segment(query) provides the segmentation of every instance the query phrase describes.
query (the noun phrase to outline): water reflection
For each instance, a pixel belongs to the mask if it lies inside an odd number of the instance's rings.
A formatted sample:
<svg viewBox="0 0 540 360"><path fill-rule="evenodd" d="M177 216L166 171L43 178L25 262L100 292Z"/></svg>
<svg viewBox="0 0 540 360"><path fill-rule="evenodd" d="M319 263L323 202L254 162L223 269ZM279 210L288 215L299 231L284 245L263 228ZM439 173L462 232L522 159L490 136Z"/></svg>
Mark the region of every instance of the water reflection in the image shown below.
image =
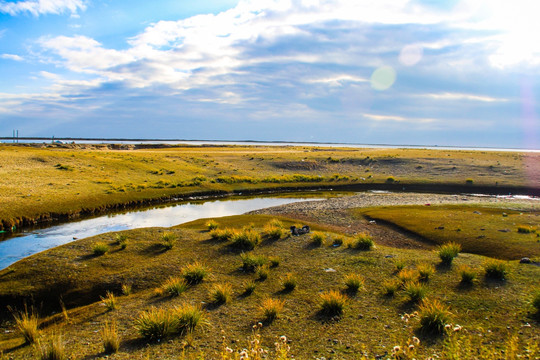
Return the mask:
<svg viewBox="0 0 540 360"><path fill-rule="evenodd" d="M85 220L71 222L43 229L27 231L7 240L0 242L0 270L23 258L31 255L72 241L76 239L88 237L107 232L146 227L168 227L202 218L209 218L236 215L258 209L306 200L305 198L255 198L239 200L220 200L192 203L173 204L169 206L128 212L121 214L113 214Z"/></svg>

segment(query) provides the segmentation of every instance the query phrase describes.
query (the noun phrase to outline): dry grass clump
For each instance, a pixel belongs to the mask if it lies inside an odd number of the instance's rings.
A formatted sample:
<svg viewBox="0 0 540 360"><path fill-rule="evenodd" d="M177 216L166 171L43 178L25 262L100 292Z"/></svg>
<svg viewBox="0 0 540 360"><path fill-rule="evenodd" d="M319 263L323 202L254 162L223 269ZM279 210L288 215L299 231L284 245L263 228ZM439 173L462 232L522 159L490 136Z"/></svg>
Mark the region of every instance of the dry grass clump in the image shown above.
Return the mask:
<svg viewBox="0 0 540 360"><path fill-rule="evenodd" d="M465 265L459 267L458 271L460 275L462 284L471 285L472 285L477 275L476 271L470 267Z"/></svg>
<svg viewBox="0 0 540 360"><path fill-rule="evenodd" d="M57 335L53 334L45 344L44 344L39 341L36 343L35 347L39 360L66 360L67 358L63 341L62 340L61 335Z"/></svg>
<svg viewBox="0 0 540 360"><path fill-rule="evenodd" d="M18 330L23 336L25 340L28 344L34 343L38 338L40 334L38 327L38 317L33 309L29 311L25 306L25 310L20 312L12 311L16 326ZM8 309L11 311L11 308Z"/></svg>
<svg viewBox="0 0 540 360"><path fill-rule="evenodd" d="M454 258L458 256L458 255L461 250L461 246L459 243L453 242L449 242L439 246L438 250L438 254L443 264L449 266L452 262Z"/></svg>
<svg viewBox="0 0 540 360"><path fill-rule="evenodd" d="M232 237L234 233L232 230L227 228L223 229L217 229L217 228L210 231L210 235L212 239L216 241L220 241L224 242L225 241L229 241Z"/></svg>
<svg viewBox="0 0 540 360"><path fill-rule="evenodd" d="M243 294L244 296L248 296L252 294L255 290L257 285L254 281L250 280L248 281L246 281L243 286L244 291Z"/></svg>
<svg viewBox="0 0 540 360"><path fill-rule="evenodd" d="M399 290L402 285L401 281L397 279L389 279L384 281L382 285L383 287L383 294L387 296L394 296L397 291Z"/></svg>
<svg viewBox="0 0 540 360"><path fill-rule="evenodd" d="M169 250L173 248L175 244L177 238L175 234L171 232L165 232L161 237L161 245L162 245L164 249Z"/></svg>
<svg viewBox="0 0 540 360"><path fill-rule="evenodd" d="M110 354L115 353L118 351L120 344L120 340L118 334L117 327L115 322L110 323L106 322L105 323L101 331L102 340L105 354Z"/></svg>
<svg viewBox="0 0 540 360"><path fill-rule="evenodd" d="M123 234L116 234L116 239L117 243L120 247L120 249L124 250L127 246L127 235Z"/></svg>
<svg viewBox="0 0 540 360"><path fill-rule="evenodd" d="M394 269L395 273L398 273L405 268L406 265L404 261L400 259L396 259L395 261L394 259Z"/></svg>
<svg viewBox="0 0 540 360"><path fill-rule="evenodd" d="M161 285L162 292L170 296L178 296L180 295L187 290L188 286L188 284L184 278L171 276Z"/></svg>
<svg viewBox="0 0 540 360"><path fill-rule="evenodd" d="M285 277L283 279L281 283L282 286L284 291L289 292L293 291L297 286L298 282L297 278L291 273L287 273Z"/></svg>
<svg viewBox="0 0 540 360"><path fill-rule="evenodd" d="M532 303L533 307L536 309L537 313L540 313L540 288L533 292L535 293L533 294Z"/></svg>
<svg viewBox="0 0 540 360"><path fill-rule="evenodd" d="M281 221L280 221L276 219L272 219L269 223L265 225L263 231L269 239L276 240L280 239L285 233L284 227Z"/></svg>
<svg viewBox="0 0 540 360"><path fill-rule="evenodd" d="M358 292L358 290L362 287L363 287L365 281L363 277L359 274L353 273L345 276L344 282L346 287L347 292L354 293Z"/></svg>
<svg viewBox="0 0 540 360"><path fill-rule="evenodd" d="M518 233L522 233L526 234L535 233L537 230L537 228L532 226L522 225L518 225L517 229Z"/></svg>
<svg viewBox="0 0 540 360"><path fill-rule="evenodd" d="M425 286L424 285L420 283L415 281L410 281L412 282L407 282L404 286L404 292L407 297L408 297L408 301L414 303L418 302L424 298L426 294L427 290Z"/></svg>
<svg viewBox="0 0 540 360"><path fill-rule="evenodd" d="M328 316L341 316L347 303L347 297L338 291L332 290L320 294L320 311L323 315Z"/></svg>
<svg viewBox="0 0 540 360"><path fill-rule="evenodd" d="M359 233L355 238L352 243L349 244L349 248L350 247L357 250L367 251L371 250L374 246L374 242L372 237L368 234L364 233Z"/></svg>
<svg viewBox="0 0 540 360"><path fill-rule="evenodd" d="M269 275L269 269L268 265L262 265L264 266L257 267L256 272L257 279L260 281L263 281L267 279Z"/></svg>
<svg viewBox="0 0 540 360"><path fill-rule="evenodd" d="M211 288L209 293L211 302L218 305L228 303L232 300L232 285L228 283L224 284L216 284Z"/></svg>
<svg viewBox="0 0 540 360"><path fill-rule="evenodd" d="M130 284L122 284L121 289L122 294L125 296L129 296L132 292L132 285Z"/></svg>
<svg viewBox="0 0 540 360"><path fill-rule="evenodd" d="M207 227L210 231L218 229L219 225L216 221L212 219L213 220L209 220L206 224Z"/></svg>
<svg viewBox="0 0 540 360"><path fill-rule="evenodd" d="M413 282L417 280L419 276L418 272L416 270L410 269L403 269L397 274L397 278L401 281L402 286L403 285L409 282Z"/></svg>
<svg viewBox="0 0 540 360"><path fill-rule="evenodd" d="M260 308L264 322L270 323L274 321L279 315L282 311L284 307L284 300L277 299L273 298L267 298L262 301Z"/></svg>
<svg viewBox="0 0 540 360"><path fill-rule="evenodd" d="M490 259L485 262L483 266L485 271L486 278L497 280L505 280L509 273L509 267L507 263L503 261L494 259Z"/></svg>
<svg viewBox="0 0 540 360"><path fill-rule="evenodd" d="M153 308L140 314L135 321L135 327L141 336L153 340L158 340L169 337L176 334L181 334L193 330L197 325L206 323L204 314L198 306L186 304L172 309L159 309Z"/></svg>
<svg viewBox="0 0 540 360"><path fill-rule="evenodd" d="M417 269L419 276L419 280L423 282L427 282L431 276L435 273L435 269L432 264L425 263L421 263L417 265Z"/></svg>
<svg viewBox="0 0 540 360"><path fill-rule="evenodd" d="M311 236L311 242L313 245L314 246L320 247L320 246L324 245L325 236L323 233L319 232L313 232Z"/></svg>
<svg viewBox="0 0 540 360"><path fill-rule="evenodd" d="M450 318L451 314L447 306L444 305L434 298L433 300L425 299L418 309L420 321L420 331L426 334L437 335L444 333L446 325L450 323Z"/></svg>
<svg viewBox="0 0 540 360"><path fill-rule="evenodd" d="M237 249L244 250L251 250L255 248L260 242L261 238L259 233L250 228L247 228L240 231L234 231L231 240L231 246Z"/></svg>
<svg viewBox="0 0 540 360"><path fill-rule="evenodd" d="M185 266L182 270L182 275L186 282L190 285L194 285L199 283L203 281L209 274L209 270L202 264L198 262L193 263Z"/></svg>
<svg viewBox="0 0 540 360"><path fill-rule="evenodd" d="M114 295L111 291L107 291L105 297L100 297L102 301L102 303L106 308L109 311L115 310L117 307L116 299Z"/></svg>
<svg viewBox="0 0 540 360"><path fill-rule="evenodd" d="M242 253L240 256L242 261L242 267L243 271L248 272L254 272L259 268L266 264L267 264L269 259L266 257L261 255L257 255L249 254Z"/></svg>
<svg viewBox="0 0 540 360"><path fill-rule="evenodd" d="M100 256L106 254L109 250L109 246L102 242L97 242L92 248L93 254L96 256Z"/></svg>
<svg viewBox="0 0 540 360"><path fill-rule="evenodd" d="M270 268L274 268L278 267L281 261L281 259L279 257L275 256L271 256L269 257L268 258L269 262L269 266Z"/></svg>

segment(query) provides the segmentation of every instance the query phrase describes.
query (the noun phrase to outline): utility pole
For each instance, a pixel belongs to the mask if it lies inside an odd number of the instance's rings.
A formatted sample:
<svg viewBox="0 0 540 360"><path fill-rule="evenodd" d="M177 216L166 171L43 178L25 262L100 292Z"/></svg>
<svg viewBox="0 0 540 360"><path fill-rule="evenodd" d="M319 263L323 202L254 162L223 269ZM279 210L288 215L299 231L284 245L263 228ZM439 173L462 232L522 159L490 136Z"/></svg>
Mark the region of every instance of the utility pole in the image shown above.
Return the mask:
<svg viewBox="0 0 540 360"><path fill-rule="evenodd" d="M19 134L19 130L17 130L16 134L17 132L17 142L18 144Z"/></svg>

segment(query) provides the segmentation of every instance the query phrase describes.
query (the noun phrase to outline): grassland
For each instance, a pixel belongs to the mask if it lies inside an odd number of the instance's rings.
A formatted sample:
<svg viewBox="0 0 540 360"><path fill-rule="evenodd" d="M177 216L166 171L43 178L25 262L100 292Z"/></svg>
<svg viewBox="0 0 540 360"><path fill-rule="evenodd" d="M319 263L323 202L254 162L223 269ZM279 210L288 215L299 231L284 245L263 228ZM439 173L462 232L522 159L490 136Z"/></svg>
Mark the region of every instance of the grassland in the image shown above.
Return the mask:
<svg viewBox="0 0 540 360"><path fill-rule="evenodd" d="M20 145L0 144L0 151L0 230L9 231L14 227L61 218L70 218L102 211L197 194L215 195L228 193L289 188L355 186L359 188L379 188L398 189L409 188L480 192L484 190L505 192L512 191L540 193L540 155L535 153L428 150L416 149L366 149L252 146L187 146L148 148L143 146L121 145Z"/></svg>
<svg viewBox="0 0 540 360"><path fill-rule="evenodd" d="M168 229L150 228L105 234L71 243L25 259L0 272L2 303L17 305L18 301L33 299L37 307L41 306L40 337L61 333L66 353L77 359L97 359L105 356L101 335L106 324L114 323L120 343L118 352L108 357L114 359L238 359L240 350L254 345L256 339L269 353L269 358L312 359L316 358L353 359L383 357L394 358L391 351L398 345L416 358L426 358L435 354L441 358L509 358L514 353L530 359L538 358L538 316L532 304L534 289L539 287L540 267L515 262L504 262L510 273L505 281L497 281L484 277L483 265L488 257L462 252L450 266L441 266L436 251L408 250L378 245L378 236L373 236L376 248L366 251L354 249L355 238L328 227L287 218L278 218L284 227L307 224L324 236L321 244L314 245L311 235L271 237L269 228L279 223L266 215L243 215L216 219L218 229L247 230L258 233L262 237L253 250L243 252L234 247L231 240L212 238L207 218ZM145 339L136 328L139 315L154 308L170 311L183 304L201 305L206 322L192 331L172 335L159 341ZM412 286L399 285L394 296L385 295L386 283L407 277L395 269L399 262L413 279L419 276L419 270L432 268L433 272L420 283L427 298L440 300L451 312L449 329L445 335L434 336L420 332L418 311L421 303L406 290ZM7 358L34 359L37 351L14 329L14 322L5 317L0 347ZM160 290L169 277L182 277L186 266L195 263L203 265L209 272L201 283L191 285L177 297L165 294ZM332 317L321 310L320 295L335 290L344 297L346 304L341 315ZM242 268L242 254L266 259L267 279L258 278L257 272ZM272 321L266 321L261 307L269 298L282 300L283 308ZM212 294L217 284L233 290L229 301L216 303ZM477 275L472 283L464 284L459 274L464 265ZM100 299L109 291L116 296L115 310L106 307ZM357 292L348 291L346 282L352 275L360 279ZM165 233L174 235L177 240L169 250L161 242ZM96 243L104 243L111 249L104 255L95 255L93 249ZM273 344L277 343L290 348L282 358ZM285 289L284 280L295 278L295 288ZM126 283L132 287L129 295L121 295ZM245 291L247 283L255 284L253 293ZM60 297L68 309L61 313ZM336 247L334 239L341 239L341 245ZM122 249L119 239L128 244ZM58 312L49 316L52 307ZM277 339L286 335L285 343Z"/></svg>

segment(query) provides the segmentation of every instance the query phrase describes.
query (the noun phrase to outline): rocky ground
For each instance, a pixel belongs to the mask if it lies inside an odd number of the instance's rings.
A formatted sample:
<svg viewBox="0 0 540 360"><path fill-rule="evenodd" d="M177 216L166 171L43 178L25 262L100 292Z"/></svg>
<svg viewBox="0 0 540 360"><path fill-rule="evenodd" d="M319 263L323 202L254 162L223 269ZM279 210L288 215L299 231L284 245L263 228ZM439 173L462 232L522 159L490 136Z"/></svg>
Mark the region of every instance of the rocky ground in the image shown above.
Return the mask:
<svg viewBox="0 0 540 360"><path fill-rule="evenodd" d="M365 207L411 205L465 204L475 204L499 206L511 209L528 210L538 210L540 206L540 199L536 198L463 195L464 194L454 195L417 193L364 192L349 196L295 203L253 211L248 214L265 214L289 217L322 224L332 229L343 232L349 235L354 235L360 232L368 232L381 244L401 248L431 248L436 245L426 240L397 228L367 220L353 215L350 209Z"/></svg>

